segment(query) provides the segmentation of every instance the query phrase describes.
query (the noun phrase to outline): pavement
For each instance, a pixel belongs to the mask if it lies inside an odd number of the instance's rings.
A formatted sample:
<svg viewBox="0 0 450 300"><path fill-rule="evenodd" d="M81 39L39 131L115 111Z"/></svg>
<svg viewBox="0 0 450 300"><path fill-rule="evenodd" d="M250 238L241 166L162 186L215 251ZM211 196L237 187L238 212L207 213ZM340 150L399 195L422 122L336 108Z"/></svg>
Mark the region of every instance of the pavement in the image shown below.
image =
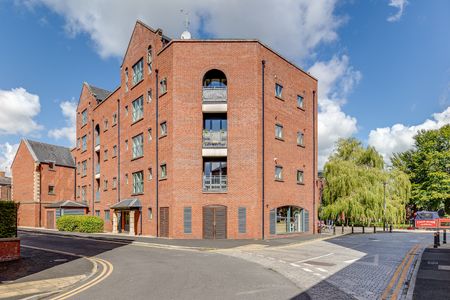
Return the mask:
<svg viewBox="0 0 450 300"><path fill-rule="evenodd" d="M412 299L450 299L450 247L449 240L447 240L447 244L443 244L442 233L441 235L441 246L437 248L430 246L425 249L422 255L420 264L417 273ZM448 234L446 238L450 238Z"/></svg>

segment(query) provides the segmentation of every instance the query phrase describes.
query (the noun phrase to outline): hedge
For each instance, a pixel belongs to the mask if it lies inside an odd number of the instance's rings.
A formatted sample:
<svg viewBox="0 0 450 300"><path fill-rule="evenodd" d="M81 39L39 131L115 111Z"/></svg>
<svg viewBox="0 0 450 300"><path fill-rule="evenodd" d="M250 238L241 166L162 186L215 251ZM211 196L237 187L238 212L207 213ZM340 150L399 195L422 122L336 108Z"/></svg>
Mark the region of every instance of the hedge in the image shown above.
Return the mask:
<svg viewBox="0 0 450 300"><path fill-rule="evenodd" d="M56 222L57 230L62 231L79 232L90 233L103 232L104 226L104 221L100 218L95 216L77 215L66 215L58 218Z"/></svg>
<svg viewBox="0 0 450 300"><path fill-rule="evenodd" d="M0 201L0 238L7 238L16 237L17 233L17 216L18 204L12 201Z"/></svg>

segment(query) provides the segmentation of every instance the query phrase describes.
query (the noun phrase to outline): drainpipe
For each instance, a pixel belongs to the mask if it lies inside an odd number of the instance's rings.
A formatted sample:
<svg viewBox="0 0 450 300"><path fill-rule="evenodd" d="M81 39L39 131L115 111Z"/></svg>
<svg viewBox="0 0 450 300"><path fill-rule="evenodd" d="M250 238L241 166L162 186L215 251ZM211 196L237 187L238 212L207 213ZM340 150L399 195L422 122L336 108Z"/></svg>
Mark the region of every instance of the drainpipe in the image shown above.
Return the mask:
<svg viewBox="0 0 450 300"><path fill-rule="evenodd" d="M76 196L77 186L77 163L76 156L74 160L75 165L74 174L74 199L76 203L77 200Z"/></svg>
<svg viewBox="0 0 450 300"><path fill-rule="evenodd" d="M262 104L262 208L261 212L262 222L262 238L264 241L265 237L265 182L265 154L264 156L265 150L265 129L264 131L265 123L265 119L264 121L265 115L264 113L265 109L265 99L264 95L265 91L265 60L261 60L262 68L262 98L261 96Z"/></svg>
<svg viewBox="0 0 450 300"><path fill-rule="evenodd" d="M92 146L92 176L91 181L92 193L92 210L91 214L95 216L94 212L95 206L94 208L95 196L94 187L95 169L95 136L94 121L92 118L91 124Z"/></svg>
<svg viewBox="0 0 450 300"><path fill-rule="evenodd" d="M121 127L120 120L120 99L118 99L117 102L117 133L118 131L117 138L117 159L118 164L117 167L117 202L120 202L120 186L121 188L120 179L120 133L120 125Z"/></svg>
<svg viewBox="0 0 450 300"><path fill-rule="evenodd" d="M42 178L41 165L40 162L38 166L39 172L39 227L42 227Z"/></svg>
<svg viewBox="0 0 450 300"><path fill-rule="evenodd" d="M316 103L315 99L316 97L316 91L313 91L313 96L312 100L313 108L313 234L316 234Z"/></svg>
<svg viewBox="0 0 450 300"><path fill-rule="evenodd" d="M155 191L156 199L156 208L155 212L156 218L156 237L159 237L159 202L158 204L159 198L159 190L158 192L159 184L159 163L158 159L159 141L159 123L158 125L159 120L158 111L159 113L158 103L159 97L158 93L159 93L158 89L159 75L159 70L155 69L156 80L155 87L155 103L156 107L155 118L155 134L156 156L156 187Z"/></svg>

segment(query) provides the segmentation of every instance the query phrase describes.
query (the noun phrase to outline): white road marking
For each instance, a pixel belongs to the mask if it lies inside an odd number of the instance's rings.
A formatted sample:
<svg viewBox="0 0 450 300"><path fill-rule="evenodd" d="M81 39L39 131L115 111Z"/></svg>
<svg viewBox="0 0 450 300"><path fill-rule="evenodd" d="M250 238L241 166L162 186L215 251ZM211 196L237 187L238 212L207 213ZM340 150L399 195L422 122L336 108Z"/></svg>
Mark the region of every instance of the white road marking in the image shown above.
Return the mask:
<svg viewBox="0 0 450 300"><path fill-rule="evenodd" d="M281 263L286 263L286 261L282 260L277 260Z"/></svg>
<svg viewBox="0 0 450 300"><path fill-rule="evenodd" d="M322 268L318 267L316 269L324 273L328 273L328 271Z"/></svg>
<svg viewBox="0 0 450 300"><path fill-rule="evenodd" d="M294 263L291 263L289 264L295 267L299 267L301 266Z"/></svg>
<svg viewBox="0 0 450 300"><path fill-rule="evenodd" d="M304 265L309 266L314 266L312 264L304 263L303 262Z"/></svg>
<svg viewBox="0 0 450 300"><path fill-rule="evenodd" d="M303 260L295 262L297 263L303 263L309 261L314 260L325 257L335 254L333 253L329 253L327 254L315 257L310 258Z"/></svg>
<svg viewBox="0 0 450 300"><path fill-rule="evenodd" d="M448 265L439 265L438 268L439 270L443 270L450 271L450 266Z"/></svg>
<svg viewBox="0 0 450 300"><path fill-rule="evenodd" d="M304 271L309 272L313 272L313 271L307 268L302 268Z"/></svg>
<svg viewBox="0 0 450 300"><path fill-rule="evenodd" d="M267 257L267 259L271 260L275 260L275 258L271 257Z"/></svg>
<svg viewBox="0 0 450 300"><path fill-rule="evenodd" d="M313 273L314 275L322 278L322 275L318 273Z"/></svg>
<svg viewBox="0 0 450 300"><path fill-rule="evenodd" d="M353 263L357 261L359 259L353 259L344 261L346 263Z"/></svg>

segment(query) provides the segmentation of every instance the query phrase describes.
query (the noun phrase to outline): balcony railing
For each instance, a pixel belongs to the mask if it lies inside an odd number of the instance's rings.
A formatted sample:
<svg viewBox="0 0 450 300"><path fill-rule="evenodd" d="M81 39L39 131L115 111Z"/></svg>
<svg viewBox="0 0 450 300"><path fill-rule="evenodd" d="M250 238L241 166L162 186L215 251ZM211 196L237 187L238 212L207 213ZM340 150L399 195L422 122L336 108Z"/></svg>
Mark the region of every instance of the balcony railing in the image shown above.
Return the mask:
<svg viewBox="0 0 450 300"><path fill-rule="evenodd" d="M206 176L207 175L203 176L203 191L208 192L220 192L227 191L227 176L225 175L210 175Z"/></svg>
<svg viewBox="0 0 450 300"><path fill-rule="evenodd" d="M227 146L227 131L216 131L204 130L203 133L203 147L206 148L226 148Z"/></svg>
<svg viewBox="0 0 450 300"><path fill-rule="evenodd" d="M100 164L96 164L95 172L96 176L98 174L100 174Z"/></svg>
<svg viewBox="0 0 450 300"><path fill-rule="evenodd" d="M227 88L225 87L203 87L203 102L206 103L222 103L227 102Z"/></svg>

